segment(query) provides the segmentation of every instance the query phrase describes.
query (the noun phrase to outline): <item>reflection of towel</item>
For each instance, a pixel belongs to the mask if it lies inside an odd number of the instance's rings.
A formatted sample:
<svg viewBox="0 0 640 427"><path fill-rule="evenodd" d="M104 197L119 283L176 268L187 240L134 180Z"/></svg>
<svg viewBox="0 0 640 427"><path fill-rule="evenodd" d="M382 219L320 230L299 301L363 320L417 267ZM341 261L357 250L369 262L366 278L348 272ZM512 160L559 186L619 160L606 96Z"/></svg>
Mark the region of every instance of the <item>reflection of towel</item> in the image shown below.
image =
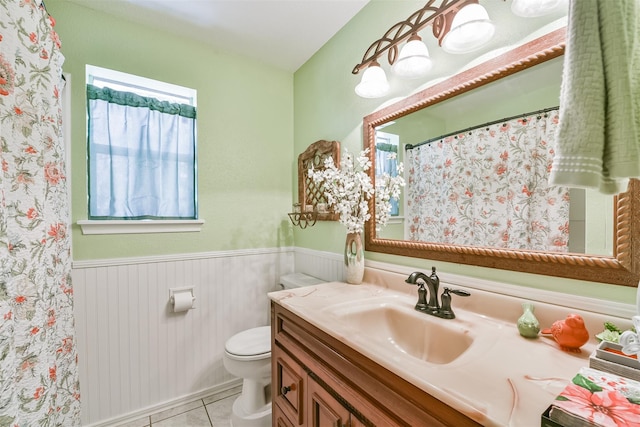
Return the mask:
<svg viewBox="0 0 640 427"><path fill-rule="evenodd" d="M552 184L574 187L595 187L608 194L624 191L627 177L640 177L640 33L640 0L571 0L560 102L560 119L557 135L557 148L550 179Z"/></svg>

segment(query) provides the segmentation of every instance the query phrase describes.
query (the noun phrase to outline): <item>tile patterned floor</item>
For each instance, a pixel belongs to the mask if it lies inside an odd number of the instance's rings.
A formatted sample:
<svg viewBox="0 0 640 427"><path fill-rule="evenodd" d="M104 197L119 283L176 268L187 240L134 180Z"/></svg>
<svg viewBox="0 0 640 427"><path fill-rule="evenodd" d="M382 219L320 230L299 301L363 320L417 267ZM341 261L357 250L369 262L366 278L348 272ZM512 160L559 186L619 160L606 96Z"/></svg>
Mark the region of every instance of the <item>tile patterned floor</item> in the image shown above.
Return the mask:
<svg viewBox="0 0 640 427"><path fill-rule="evenodd" d="M241 390L241 385L229 390L173 408L124 424L117 425L117 427L229 427L232 404L237 397Z"/></svg>

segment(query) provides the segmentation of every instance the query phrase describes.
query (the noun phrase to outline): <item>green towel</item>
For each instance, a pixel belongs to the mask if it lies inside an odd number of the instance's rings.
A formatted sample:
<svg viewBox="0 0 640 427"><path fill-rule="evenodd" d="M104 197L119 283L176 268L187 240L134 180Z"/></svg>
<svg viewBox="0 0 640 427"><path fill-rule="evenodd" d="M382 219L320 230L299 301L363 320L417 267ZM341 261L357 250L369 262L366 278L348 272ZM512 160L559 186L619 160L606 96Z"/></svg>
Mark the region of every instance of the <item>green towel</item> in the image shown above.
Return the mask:
<svg viewBox="0 0 640 427"><path fill-rule="evenodd" d="M556 152L550 178L552 184L572 187L597 188L604 194L613 194L625 190L627 178L640 177L640 39L640 0L572 0L570 4L563 77L560 99L560 116L556 140Z"/></svg>

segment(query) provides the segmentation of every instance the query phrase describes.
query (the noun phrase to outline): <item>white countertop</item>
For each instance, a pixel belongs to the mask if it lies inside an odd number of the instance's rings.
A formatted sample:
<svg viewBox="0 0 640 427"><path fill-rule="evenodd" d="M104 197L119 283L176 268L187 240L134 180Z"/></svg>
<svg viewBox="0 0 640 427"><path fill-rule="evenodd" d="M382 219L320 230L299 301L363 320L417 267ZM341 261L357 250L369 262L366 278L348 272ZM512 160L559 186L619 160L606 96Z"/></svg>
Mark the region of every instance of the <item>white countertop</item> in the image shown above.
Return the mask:
<svg viewBox="0 0 640 427"><path fill-rule="evenodd" d="M588 366L590 356L597 344L593 335L601 331L604 319L624 323L625 319L618 319L536 302L536 313L542 328L547 327L555 320L564 319L569 312L582 315L592 338L578 354L563 352L551 337L528 339L520 336L515 324L522 311L521 304L524 300L466 288L472 295L464 298L453 295L452 305L457 319L440 319L423 313L413 312L431 318L436 322L447 322L445 326L467 333L474 337L473 343L466 352L448 364L428 363L383 345L385 336L377 345L355 328L335 315L341 308L369 302L382 304L386 301L411 309L417 300L417 287L405 284L402 275L386 273L385 278L369 271L363 284L355 285L337 282L269 293L270 298L300 317L465 415L486 426L534 426L540 424L540 416L581 367ZM441 282L440 291L447 285Z"/></svg>

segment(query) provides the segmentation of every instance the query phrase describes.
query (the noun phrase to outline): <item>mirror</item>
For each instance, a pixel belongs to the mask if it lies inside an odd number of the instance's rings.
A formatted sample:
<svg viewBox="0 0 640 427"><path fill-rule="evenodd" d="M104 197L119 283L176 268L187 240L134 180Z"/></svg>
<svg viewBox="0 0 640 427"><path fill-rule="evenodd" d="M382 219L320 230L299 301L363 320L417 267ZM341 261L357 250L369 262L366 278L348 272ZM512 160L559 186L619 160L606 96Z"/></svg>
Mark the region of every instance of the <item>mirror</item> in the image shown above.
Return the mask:
<svg viewBox="0 0 640 427"><path fill-rule="evenodd" d="M405 144L415 144L455 131L516 114L526 113L551 106L548 99L558 99L565 31L560 29L456 75L431 87L365 117L363 122L364 146L370 148L372 163L375 158L376 139L385 139L390 135L400 135L400 154ZM593 190L571 189L571 206L570 243L567 252L525 250L480 246L467 246L437 242L404 240L406 226L401 222L390 224L378 234L370 221L365 227L365 249L370 251L563 277L637 287L640 276L640 252L636 247L640 234L633 217L640 206L640 186L638 181L631 180L628 191L617 196L604 196ZM514 88L521 94L529 95L525 104L512 95L487 109L487 99L497 103L496 87L501 93ZM429 121L437 121L441 126L429 131L423 129ZM446 123L446 117L457 116L454 124ZM370 170L371 178L375 177L375 170ZM529 96L536 90L537 96ZM374 209L375 204L371 202L370 208Z"/></svg>
<svg viewBox="0 0 640 427"><path fill-rule="evenodd" d="M462 188L480 181L461 178L461 170L455 166L464 160L451 163L448 169L442 164L433 164L443 148L468 147L471 153L472 141L476 135L480 138L477 146L488 150L480 169L488 172L503 164L506 172L500 175L505 180L525 180L524 175L503 161L494 154L503 148L487 149L491 143L507 148L504 144L507 136L523 140L523 132L546 135L541 140L548 140L554 132L557 122L563 61L560 56L470 91L382 124L376 128L376 148L378 166L382 165L386 148L400 146L399 153L407 171L405 194L413 194L420 187L423 198L427 187L436 193L426 197L434 206L417 206L408 200L402 213L406 220L388 226L377 232L377 238L419 241L437 241L451 243L467 244L470 216L457 218L450 215L463 206L458 203L460 194L440 192L441 183L430 185L439 179L433 176L449 169L448 186ZM602 195L599 191L579 189L543 190L539 185L534 195L541 205L531 203L532 198L521 191L522 184L509 187L496 183L497 188L484 193L492 195L491 202L483 202L483 209L491 209L495 212L488 221L486 232L474 233L481 245L504 247L512 249L531 249L613 256L613 195ZM506 225L508 215L504 210L507 197L516 206L517 199L524 204L522 212L539 211L534 219L537 232L518 233L516 229L533 225L520 220L518 213L508 235L493 230L500 224ZM553 158L539 155L535 164L544 168ZM455 221L451 227L443 221L435 221L434 215L443 215ZM414 225L429 221L428 231ZM510 148L515 154L522 153L517 145ZM420 152L424 158L431 152L430 161L421 160ZM520 156L506 155L514 163ZM546 151L543 146L536 146L532 150ZM528 238L527 242L515 237L517 235ZM547 226L542 227L542 218L546 218ZM510 131L500 132L501 125ZM455 232L461 230L465 233L454 236ZM548 199L555 201L550 205L545 204ZM523 112L514 118L514 112ZM457 201L448 202L451 196ZM522 126L521 121L529 126Z"/></svg>

